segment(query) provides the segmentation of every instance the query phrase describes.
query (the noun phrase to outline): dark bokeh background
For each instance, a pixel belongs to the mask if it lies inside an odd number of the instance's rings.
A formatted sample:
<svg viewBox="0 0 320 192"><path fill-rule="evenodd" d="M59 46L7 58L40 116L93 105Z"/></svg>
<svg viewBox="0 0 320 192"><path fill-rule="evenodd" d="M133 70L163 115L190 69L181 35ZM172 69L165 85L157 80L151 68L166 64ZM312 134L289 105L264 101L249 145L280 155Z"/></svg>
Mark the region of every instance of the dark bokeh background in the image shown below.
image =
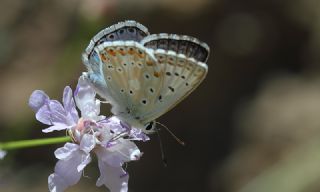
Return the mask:
<svg viewBox="0 0 320 192"><path fill-rule="evenodd" d="M161 133L169 166L163 167L157 137L153 136L150 142L138 144L144 155L140 161L129 163L127 168L130 174L129 191L134 192L154 191L183 192L199 191L230 192L318 192L320 188L320 82L319 74L320 26L320 2L316 0L270 0L151 0L72 0L68 1L48 0L1 0L0 8L0 141L5 141L60 136L65 133L55 133L44 135L40 130L46 127L37 122L27 104L31 92L36 89L43 89L53 98L60 99L64 86L70 85L74 88L79 76L85 69L81 62L80 56L92 36L103 28L123 20L136 20L148 27L151 33L167 32L194 36L207 43L211 48L211 55L208 61L209 71L208 76L198 89L174 109L159 119L166 125L181 138L187 142L187 147L180 146L165 130ZM8 156L0 163L0 192L26 191L47 191L47 177L53 170L56 161L52 152L61 145L40 147L8 152ZM98 172L95 161L85 171L86 178L67 191L106 191L106 189L94 187ZM109 114L106 106L103 113Z"/></svg>

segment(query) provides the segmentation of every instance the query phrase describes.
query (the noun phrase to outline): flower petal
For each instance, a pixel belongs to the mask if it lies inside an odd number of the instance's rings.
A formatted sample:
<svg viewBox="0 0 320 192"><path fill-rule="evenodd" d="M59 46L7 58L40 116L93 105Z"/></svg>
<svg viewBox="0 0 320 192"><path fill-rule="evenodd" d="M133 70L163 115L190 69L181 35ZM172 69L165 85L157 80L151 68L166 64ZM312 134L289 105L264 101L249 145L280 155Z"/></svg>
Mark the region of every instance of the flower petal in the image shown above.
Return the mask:
<svg viewBox="0 0 320 192"><path fill-rule="evenodd" d="M7 152L0 149L0 159L2 159L6 156Z"/></svg>
<svg viewBox="0 0 320 192"><path fill-rule="evenodd" d="M130 133L130 135L129 133L131 139L133 140L140 141L145 141L143 142L150 140L150 138L144 133L143 132L141 129L133 128L131 128Z"/></svg>
<svg viewBox="0 0 320 192"><path fill-rule="evenodd" d="M126 127L122 126L120 122L121 122L119 118L115 116L113 116L109 118L108 117L107 121L102 121L101 124L104 124L106 126L115 133L117 133L115 134L121 133L125 131L127 131Z"/></svg>
<svg viewBox="0 0 320 192"><path fill-rule="evenodd" d="M62 159L58 161L55 167L55 172L49 176L48 181L49 186L49 190L52 192L63 192L66 188L75 184L80 180L82 173L83 168L91 161L90 156L88 159L88 154L87 154L80 150L73 150L75 148L69 144L68 144L72 149L71 151L69 151L65 154L65 158ZM79 167L82 169L78 170L78 168Z"/></svg>
<svg viewBox="0 0 320 192"><path fill-rule="evenodd" d="M76 109L76 108L72 93L72 89L68 86L66 86L63 93L63 104L66 112L70 115L74 122L77 122L79 118L78 113Z"/></svg>
<svg viewBox="0 0 320 192"><path fill-rule="evenodd" d="M123 163L135 160L138 160L142 155L142 154L138 148L133 142L121 138L119 139L118 139L116 144L109 145L107 148L104 148L108 151L107 155L101 155L101 158L110 165L114 167L122 166Z"/></svg>
<svg viewBox="0 0 320 192"><path fill-rule="evenodd" d="M122 143L114 146L113 147L114 153L118 154L116 155L120 157L121 157L122 161L125 162L136 160L138 160L142 155L142 154L137 146L131 141L126 140L122 138L118 139L118 141Z"/></svg>
<svg viewBox="0 0 320 192"><path fill-rule="evenodd" d="M48 100L48 102L39 109L36 114L36 119L41 122L48 125L62 124L69 125L75 124L75 122L70 122L69 118L68 120L67 118L67 114L61 103L55 100Z"/></svg>
<svg viewBox="0 0 320 192"><path fill-rule="evenodd" d="M62 160L66 160L72 157L70 156L77 150L79 150L79 145L72 143L66 143L63 147L56 149L56 151L54 153L56 158Z"/></svg>
<svg viewBox="0 0 320 192"><path fill-rule="evenodd" d="M51 125L52 125L51 116L51 111L49 109L48 105L44 105L36 112L36 116L35 114L37 120L42 123L44 124Z"/></svg>
<svg viewBox="0 0 320 192"><path fill-rule="evenodd" d="M80 149L87 153L91 153L89 152L94 148L96 144L95 140L95 136L94 136L90 134L84 134L81 140L80 145Z"/></svg>
<svg viewBox="0 0 320 192"><path fill-rule="evenodd" d="M91 157L89 153L87 155L82 157L82 161L77 167L78 172L82 171L86 166L88 164L91 162Z"/></svg>
<svg viewBox="0 0 320 192"><path fill-rule="evenodd" d="M34 90L29 99L29 103L28 103L31 108L36 112L49 100L49 98L47 94L41 90Z"/></svg>
<svg viewBox="0 0 320 192"><path fill-rule="evenodd" d="M110 192L127 192L128 190L128 185L129 175L123 170L121 166L116 167L110 166L107 162L103 160L103 156L104 156L108 155L106 151L102 150L98 150L97 152L98 160L98 164L100 172L100 176L97 181L96 185L99 186L105 185L108 189L109 187Z"/></svg>
<svg viewBox="0 0 320 192"><path fill-rule="evenodd" d="M63 177L62 177L57 174L53 173L54 174L50 174L48 178L48 187L50 192L64 192L66 188L67 188L73 184L70 185L68 182L65 181ZM81 174L77 174L80 175L79 179L77 180L80 180L81 176ZM77 183L76 181L75 183Z"/></svg>
<svg viewBox="0 0 320 192"><path fill-rule="evenodd" d="M83 77L84 76L81 76L78 81L78 84L74 95L77 106L80 110L81 112L81 116L84 118L94 119L99 115L100 111L100 105L99 101L97 102L95 98L96 94L96 92L94 90Z"/></svg>
<svg viewBox="0 0 320 192"><path fill-rule="evenodd" d="M73 123L74 124L77 122L73 122L67 121L70 119L67 119L67 113L60 102L56 100L50 100L49 105L49 109L51 112L51 120L53 125L58 124L64 124L69 125Z"/></svg>
<svg viewBox="0 0 320 192"><path fill-rule="evenodd" d="M58 125L54 125L42 130L43 133L48 133L54 131L59 131L72 128L74 126L68 126L64 124L60 124Z"/></svg>

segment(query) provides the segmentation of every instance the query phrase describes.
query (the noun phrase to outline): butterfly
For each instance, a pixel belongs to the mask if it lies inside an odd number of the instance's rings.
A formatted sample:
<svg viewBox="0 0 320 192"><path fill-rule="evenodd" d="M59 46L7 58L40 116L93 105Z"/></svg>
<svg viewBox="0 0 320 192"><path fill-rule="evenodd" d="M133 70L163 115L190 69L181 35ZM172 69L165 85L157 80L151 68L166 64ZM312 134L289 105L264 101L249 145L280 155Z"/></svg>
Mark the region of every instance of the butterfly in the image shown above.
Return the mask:
<svg viewBox="0 0 320 192"><path fill-rule="evenodd" d="M181 35L163 33L150 35L147 28L138 22L130 20L118 23L102 30L93 37L82 55L82 59L88 71L84 75L100 96L108 101L112 106L111 112L121 120L134 127L139 128L145 133L149 134L155 132L155 120L162 115L174 107L192 92L203 80L207 74L208 68L205 63L208 59L210 50L208 45L193 37Z"/></svg>

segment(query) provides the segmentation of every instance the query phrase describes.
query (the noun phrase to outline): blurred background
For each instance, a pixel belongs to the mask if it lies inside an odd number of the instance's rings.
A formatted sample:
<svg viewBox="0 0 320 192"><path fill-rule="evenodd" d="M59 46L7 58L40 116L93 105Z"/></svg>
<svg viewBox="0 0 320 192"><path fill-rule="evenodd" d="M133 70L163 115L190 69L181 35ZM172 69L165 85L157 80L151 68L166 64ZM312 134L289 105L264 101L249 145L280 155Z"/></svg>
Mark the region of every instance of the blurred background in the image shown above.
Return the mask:
<svg viewBox="0 0 320 192"><path fill-rule="evenodd" d="M27 104L30 95L35 88L45 90L50 97L61 100L63 88L68 84L75 88L78 77L85 68L81 62L80 56L94 34L104 28L117 22L130 19L138 21L148 27L151 33L167 32L194 36L207 43L211 48L211 55L208 62L209 70L208 76L195 92L175 108L160 118L160 122L166 125L179 137L187 143L186 148L181 146L166 132L162 131L162 138L168 163L167 167L163 167L157 137L153 136L150 142L138 144L144 155L140 161L129 163L127 169L130 175L129 192L195 192L320 192L320 186L320 11L320 2L316 0L273 0L134 0L70 0L66 1L52 0L1 0L0 8L0 142L6 141L61 136L65 133L53 133L44 135L40 130L46 127L35 120L34 115ZM39 192L47 191L47 176L53 171L56 161L53 153L62 144L14 151L10 151L4 160L0 161L0 192L32 191ZM85 171L86 178L82 178L79 184L67 190L69 192L94 191L107 191L104 187L100 188L94 187L98 174L97 163L93 162ZM104 113L109 116L109 109L105 106Z"/></svg>

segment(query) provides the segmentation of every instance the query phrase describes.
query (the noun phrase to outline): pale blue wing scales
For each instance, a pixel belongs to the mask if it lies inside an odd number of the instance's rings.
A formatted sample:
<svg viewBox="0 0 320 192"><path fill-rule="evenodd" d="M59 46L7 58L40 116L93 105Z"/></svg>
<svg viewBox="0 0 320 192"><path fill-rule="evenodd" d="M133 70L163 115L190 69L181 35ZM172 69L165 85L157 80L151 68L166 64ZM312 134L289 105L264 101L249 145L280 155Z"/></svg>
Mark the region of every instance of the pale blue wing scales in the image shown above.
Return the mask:
<svg viewBox="0 0 320 192"><path fill-rule="evenodd" d="M151 109L154 98L152 96L161 85L161 79L157 77L159 72L156 64L156 60L151 50L144 47L139 43L131 41L115 41L113 42L106 42L100 45L95 49L99 56L102 63L101 68L102 74L106 82L106 84L113 100L117 100L115 104L111 103L117 107L111 109L113 113L132 125L142 127L136 123L140 121L140 114ZM150 91L151 87L153 91Z"/></svg>

